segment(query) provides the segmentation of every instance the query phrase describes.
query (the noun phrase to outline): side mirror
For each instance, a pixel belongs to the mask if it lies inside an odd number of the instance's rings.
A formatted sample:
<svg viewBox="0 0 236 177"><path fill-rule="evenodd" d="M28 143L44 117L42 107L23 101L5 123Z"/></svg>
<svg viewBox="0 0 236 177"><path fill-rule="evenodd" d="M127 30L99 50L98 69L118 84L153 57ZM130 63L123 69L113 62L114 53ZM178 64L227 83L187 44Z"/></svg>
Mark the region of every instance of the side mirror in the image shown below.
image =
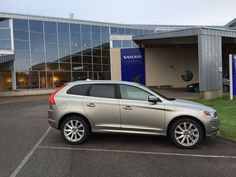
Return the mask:
<svg viewBox="0 0 236 177"><path fill-rule="evenodd" d="M160 100L158 97L152 95L148 97L148 101L152 103L156 103L161 101Z"/></svg>

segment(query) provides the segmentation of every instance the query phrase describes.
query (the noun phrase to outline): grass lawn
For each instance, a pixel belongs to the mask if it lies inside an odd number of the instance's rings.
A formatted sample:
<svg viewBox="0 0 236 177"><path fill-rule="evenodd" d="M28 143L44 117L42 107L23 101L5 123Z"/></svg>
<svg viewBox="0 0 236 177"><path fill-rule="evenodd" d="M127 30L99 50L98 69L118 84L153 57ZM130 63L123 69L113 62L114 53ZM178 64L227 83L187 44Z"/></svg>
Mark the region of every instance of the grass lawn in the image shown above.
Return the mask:
<svg viewBox="0 0 236 177"><path fill-rule="evenodd" d="M219 136L223 138L231 140L236 141L236 97L234 101L230 101L228 97L223 97L225 98L207 101L201 100L193 100L198 102L212 107L217 110L220 121L220 129Z"/></svg>

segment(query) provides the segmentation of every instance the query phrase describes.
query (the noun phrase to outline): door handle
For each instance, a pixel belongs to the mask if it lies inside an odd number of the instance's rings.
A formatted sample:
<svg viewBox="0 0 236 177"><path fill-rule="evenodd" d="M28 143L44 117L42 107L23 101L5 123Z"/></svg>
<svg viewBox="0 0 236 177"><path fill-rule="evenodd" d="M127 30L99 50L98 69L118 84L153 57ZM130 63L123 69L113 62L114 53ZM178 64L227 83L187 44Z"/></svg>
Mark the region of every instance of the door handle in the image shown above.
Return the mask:
<svg viewBox="0 0 236 177"><path fill-rule="evenodd" d="M93 103L90 103L86 105L89 107L95 107L97 106Z"/></svg>
<svg viewBox="0 0 236 177"><path fill-rule="evenodd" d="M131 110L134 109L130 106L124 106L123 109L127 110Z"/></svg>

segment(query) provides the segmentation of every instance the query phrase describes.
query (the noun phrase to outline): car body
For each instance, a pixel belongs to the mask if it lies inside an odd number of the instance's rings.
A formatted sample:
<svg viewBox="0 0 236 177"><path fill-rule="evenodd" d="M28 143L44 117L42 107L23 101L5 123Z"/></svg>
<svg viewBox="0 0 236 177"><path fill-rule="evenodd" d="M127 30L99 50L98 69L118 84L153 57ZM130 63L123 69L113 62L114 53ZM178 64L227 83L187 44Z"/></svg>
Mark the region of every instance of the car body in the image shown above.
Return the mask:
<svg viewBox="0 0 236 177"><path fill-rule="evenodd" d="M197 146L204 137L215 135L219 129L219 123L216 111L212 108L201 104L189 101L168 98L142 85L136 83L121 81L77 81L69 83L55 91L50 97L50 105L48 113L48 121L51 126L60 130L66 141L72 144L78 144L83 142L91 132L104 132L127 133L162 135L166 135L170 136L174 143L178 146L184 148L193 148ZM198 129L197 136L197 142L190 144L186 142L194 132ZM185 137L184 143L176 142L176 138L178 138L178 132ZM77 141L67 135L67 131L72 136L77 136ZM78 136L83 134L82 138Z"/></svg>
<svg viewBox="0 0 236 177"><path fill-rule="evenodd" d="M199 83L192 83L194 84L190 84L186 86L186 89L191 92L196 92L197 94L200 90L200 88ZM223 92L229 92L230 87L230 83L229 79L223 78L222 84Z"/></svg>

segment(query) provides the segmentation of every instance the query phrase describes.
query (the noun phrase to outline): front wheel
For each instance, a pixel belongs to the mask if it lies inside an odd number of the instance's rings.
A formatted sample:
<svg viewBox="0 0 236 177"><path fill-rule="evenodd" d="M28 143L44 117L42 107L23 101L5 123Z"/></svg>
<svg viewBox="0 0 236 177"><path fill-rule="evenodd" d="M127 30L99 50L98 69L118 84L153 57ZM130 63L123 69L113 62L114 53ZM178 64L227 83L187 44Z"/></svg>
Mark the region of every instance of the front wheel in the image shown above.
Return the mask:
<svg viewBox="0 0 236 177"><path fill-rule="evenodd" d="M73 116L68 118L63 122L61 129L61 133L64 139L70 144L80 144L86 140L88 138L90 131L88 123L82 118L80 117Z"/></svg>
<svg viewBox="0 0 236 177"><path fill-rule="evenodd" d="M169 135L172 140L174 143L176 145L181 148L187 149L191 149L195 148L202 142L203 138L203 132L202 128L199 124L199 123L194 120L187 118L182 118L184 119L180 119L174 122L170 128Z"/></svg>

